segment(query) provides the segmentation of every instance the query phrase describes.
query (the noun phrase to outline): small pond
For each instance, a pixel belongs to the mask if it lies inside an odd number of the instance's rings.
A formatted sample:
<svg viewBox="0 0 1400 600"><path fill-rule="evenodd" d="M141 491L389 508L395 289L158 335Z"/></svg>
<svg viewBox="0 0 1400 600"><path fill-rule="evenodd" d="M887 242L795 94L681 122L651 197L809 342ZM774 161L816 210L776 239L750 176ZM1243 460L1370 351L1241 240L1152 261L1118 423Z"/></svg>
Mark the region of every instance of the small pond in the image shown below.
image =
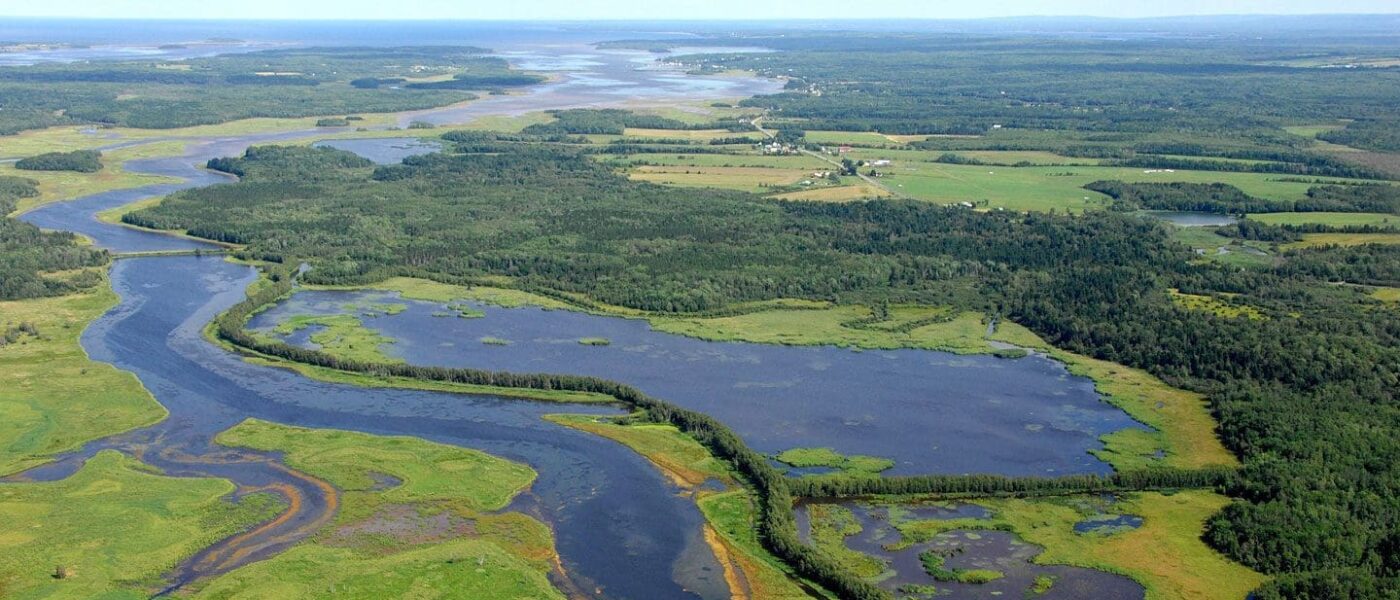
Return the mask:
<svg viewBox="0 0 1400 600"><path fill-rule="evenodd" d="M1144 211L1144 214L1153 218L1163 220L1182 227L1203 227L1232 225L1238 221L1238 217L1216 213L1189 211Z"/></svg>
<svg viewBox="0 0 1400 600"><path fill-rule="evenodd" d="M1142 525L1143 520L1140 516L1120 514L1103 514L1088 518L1075 524L1073 529L1079 534L1110 534L1138 528Z"/></svg>

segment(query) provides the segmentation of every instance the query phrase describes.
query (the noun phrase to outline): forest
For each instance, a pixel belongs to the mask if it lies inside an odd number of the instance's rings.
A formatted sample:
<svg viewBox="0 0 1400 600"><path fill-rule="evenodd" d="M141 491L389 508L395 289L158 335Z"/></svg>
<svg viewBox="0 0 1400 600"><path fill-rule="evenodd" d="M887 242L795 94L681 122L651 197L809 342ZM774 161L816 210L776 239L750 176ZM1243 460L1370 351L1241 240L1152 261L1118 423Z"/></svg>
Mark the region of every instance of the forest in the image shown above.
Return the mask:
<svg viewBox="0 0 1400 600"><path fill-rule="evenodd" d="M15 168L22 170L49 171L71 171L83 173L93 173L101 170L102 166L100 161L101 153L93 150L78 150L69 152L52 152L24 158L16 161Z"/></svg>
<svg viewBox="0 0 1400 600"><path fill-rule="evenodd" d="M1308 69L1262 64L1269 53L1296 50L1297 41L1271 38L1244 44L1229 39L1211 43L1194 39L1146 38L1131 41L1040 37L1021 38L950 34L758 33L687 41L684 45L763 46L784 52L682 56L682 60L705 70L747 69L791 77L785 93L747 100L745 104L780 110L782 118L801 119L808 128L897 133L982 134L999 125L1006 128L1134 133L1196 131L1240 139L1279 137L1275 126L1282 120L1393 119L1392 95L1400 76L1396 69ZM1378 39L1374 47L1383 48L1394 40ZM1325 44L1309 50L1327 50Z"/></svg>
<svg viewBox="0 0 1400 600"><path fill-rule="evenodd" d="M1288 250L1273 266L1245 269L1199 260L1162 225L1130 214L1098 210L1079 215L969 211L897 199L841 204L768 201L745 193L703 189L684 191L628 180L571 147L482 141L461 152L412 157L400 165L374 167L348 154L329 149L259 148L212 166L244 175L242 182L177 193L161 204L123 217L131 225L187 230L198 236L247 245L244 255L288 264L309 261L308 282L366 283L401 274L464 284L504 275L526 290L575 293L625 307L670 313L718 311L743 301L800 298L872 305L906 301L957 306L1013 319L1059 347L1147 370L1176 385L1208 394L1224 441L1246 464L1238 476L1219 481L1237 501L1210 521L1205 538L1228 556L1274 577L1260 597L1306 588L1339 597L1361 589L1395 589L1400 531L1400 404L1400 323L1395 306L1371 297L1364 286L1400 286L1400 247L1375 245ZM1264 318L1227 317L1173 303L1170 288L1253 307Z"/></svg>
<svg viewBox="0 0 1400 600"><path fill-rule="evenodd" d="M1235 187L1227 184L1169 183L1126 183L1118 181L1096 181L1083 187L1104 194L1114 199L1113 210L1152 210L1189 211L1236 214L1284 212L1360 212L1400 214L1400 186L1384 185L1322 185L1309 188L1306 199L1293 201L1268 199L1252 197Z"/></svg>
<svg viewBox="0 0 1400 600"><path fill-rule="evenodd" d="M105 265L109 259L107 251L79 245L77 236L66 232L45 232L32 225L7 216L0 216L0 300L9 300L62 295L102 283L102 275L88 269L68 276L58 276L57 272ZM18 199L37 196L38 192L35 181L19 177L0 176L0 215L10 215Z"/></svg>
<svg viewBox="0 0 1400 600"><path fill-rule="evenodd" d="M148 128L171 128L218 123L251 117L296 117L410 110L437 107L473 98L470 92L535 84L543 80L541 76L513 71L502 59L486 56L489 50L469 47L338 47L283 49L173 61L85 62L0 68L0 134L67 124L98 124Z"/></svg>

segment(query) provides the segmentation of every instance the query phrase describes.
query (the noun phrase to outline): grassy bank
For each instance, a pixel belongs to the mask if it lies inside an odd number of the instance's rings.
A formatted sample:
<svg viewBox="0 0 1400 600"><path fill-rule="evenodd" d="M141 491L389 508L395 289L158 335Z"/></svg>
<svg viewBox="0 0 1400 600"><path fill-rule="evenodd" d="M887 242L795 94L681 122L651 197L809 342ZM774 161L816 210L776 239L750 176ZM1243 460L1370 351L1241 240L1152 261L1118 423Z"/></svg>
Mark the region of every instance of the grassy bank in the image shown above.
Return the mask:
<svg viewBox="0 0 1400 600"><path fill-rule="evenodd" d="M733 598L760 600L781 600L814 597L795 581L789 569L763 547L756 534L757 510L750 492L741 489L721 492L701 488L709 480L731 489L739 485L735 475L724 462L717 459L698 442L672 425L645 423L623 425L610 418L585 415L547 415L547 420L614 440L625 445L645 457L676 485L693 496L706 520L706 540L725 569Z"/></svg>
<svg viewBox="0 0 1400 600"><path fill-rule="evenodd" d="M389 437L334 430L314 430L249 420L219 435L221 444L283 453L289 466L326 480L344 493L334 522L312 538L268 560L253 563L197 586L194 598L260 597L336 598L437 597L563 598L546 577L557 562L550 533L544 524L517 513L499 513L514 496L529 486L536 475L529 467L472 450L406 437Z"/></svg>
<svg viewBox="0 0 1400 600"><path fill-rule="evenodd" d="M88 598L131 599L146 598L160 588L160 576L203 547L272 516L281 508L273 496L252 495L235 504L226 498L235 488L228 480L205 478L175 478L152 473L149 466L111 450L98 453L71 477L51 483L0 483L0 596L8 598ZM59 565L65 570L63 579L54 575Z"/></svg>
<svg viewBox="0 0 1400 600"><path fill-rule="evenodd" d="M104 284L84 293L60 297L0 302L0 329L29 322L40 335L22 335L14 342L0 346L0 475L12 473L43 463L54 454L76 448L89 441L158 422L168 414L132 374L89 359L79 342L84 327L118 303L117 295Z"/></svg>

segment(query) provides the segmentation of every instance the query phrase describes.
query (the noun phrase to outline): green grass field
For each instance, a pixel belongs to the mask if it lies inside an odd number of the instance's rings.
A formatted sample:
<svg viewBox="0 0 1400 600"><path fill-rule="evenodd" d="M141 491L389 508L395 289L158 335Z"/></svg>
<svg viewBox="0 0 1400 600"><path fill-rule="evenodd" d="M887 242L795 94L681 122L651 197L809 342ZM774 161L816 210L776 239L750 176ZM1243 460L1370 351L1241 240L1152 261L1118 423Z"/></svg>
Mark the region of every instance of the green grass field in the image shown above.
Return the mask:
<svg viewBox="0 0 1400 600"><path fill-rule="evenodd" d="M810 171L801 169L787 169L760 167L725 167L637 166L627 173L632 180L684 187L706 187L761 192L770 187L790 186L812 178Z"/></svg>
<svg viewBox="0 0 1400 600"><path fill-rule="evenodd" d="M326 480L342 492L341 508L332 524L312 538L268 560L253 563L198 586L192 597L201 598L518 598L563 598L546 577L556 560L548 527L520 513L497 513L532 482L536 474L528 467L476 451L408 437L388 437L341 431L307 429L249 420L219 435L217 441L226 445L281 452L291 467Z"/></svg>
<svg viewBox="0 0 1400 600"><path fill-rule="evenodd" d="M113 450L99 452L72 476L52 483L0 483L0 596L7 598L80 598L129 599L147 598L160 588L160 577L187 557L211 543L272 517L282 508L273 496L255 494L236 504L226 499L235 486L227 480L203 478L174 478L153 473L149 467ZM63 580L53 576L58 565L69 571Z"/></svg>
<svg viewBox="0 0 1400 600"><path fill-rule="evenodd" d="M1314 184L1279 181L1284 176L1272 174L1200 171L1148 172L1152 169L1092 166L1066 166L1006 167L978 165L958 165L929 162L944 153L940 151L899 151L856 149L849 154L852 158L866 160L891 159L895 164L880 170L891 175L882 182L895 191L919 199L943 203L988 200L990 208L1003 208L1009 210L1065 210L1076 211L1108 205L1108 197L1081 188L1085 185L1098 180L1119 180L1129 182L1161 182L1224 183L1236 186L1246 193L1257 197L1284 200L1302 199Z"/></svg>
<svg viewBox="0 0 1400 600"><path fill-rule="evenodd" d="M707 142L715 139L744 137L756 141L762 139L762 135L756 132L732 132L726 129L684 130L625 128L622 137L628 138L651 139L683 139L693 141Z"/></svg>
<svg viewBox="0 0 1400 600"><path fill-rule="evenodd" d="M1400 228L1400 215L1377 213L1298 212L1290 213L1264 213L1249 215L1250 219L1273 225L1293 225L1316 224L1340 227L1369 225L1395 227Z"/></svg>
<svg viewBox="0 0 1400 600"><path fill-rule="evenodd" d="M1370 244L1400 244L1400 233L1378 233L1374 234L1356 233L1313 233L1303 235L1303 240L1285 245L1287 249L1316 247L1332 245L1347 246Z"/></svg>
<svg viewBox="0 0 1400 600"><path fill-rule="evenodd" d="M876 132L815 131L805 131L805 140L812 143L827 145L855 144L870 145L902 145L903 142L898 141Z"/></svg>
<svg viewBox="0 0 1400 600"><path fill-rule="evenodd" d="M78 341L87 324L117 304L118 298L105 284L90 291L62 297L0 302L0 327L28 322L37 327L40 337L25 337L16 343L0 346L0 476L41 464L54 454L76 448L86 442L160 421L167 413L132 374L89 359Z"/></svg>
<svg viewBox="0 0 1400 600"><path fill-rule="evenodd" d="M634 161L663 166L722 167L754 167L812 172L831 170L832 166L820 159L806 155L764 155L752 153L738 154L658 154L600 155L600 160L611 163L629 164Z"/></svg>
<svg viewBox="0 0 1400 600"><path fill-rule="evenodd" d="M825 186L793 192L788 192L772 195L771 198L786 200L818 202L847 202L887 197L891 195L888 191L862 182L852 177L845 177L841 186Z"/></svg>
<svg viewBox="0 0 1400 600"><path fill-rule="evenodd" d="M1206 491L1184 491L1173 494L1147 493L1130 495L1117 505L1116 509L1143 517L1141 528L1106 536L1076 534L1072 525L1084 517L1082 512L1053 500L1032 501L1011 499L990 501L986 503L1026 541L1043 546L1047 550L1035 559L1040 564L1065 564L1095 568L1128 575L1146 586L1148 600L1162 600L1184 598L1242 598L1264 581L1265 577L1216 553L1200 539L1205 521L1231 501L1226 497Z"/></svg>

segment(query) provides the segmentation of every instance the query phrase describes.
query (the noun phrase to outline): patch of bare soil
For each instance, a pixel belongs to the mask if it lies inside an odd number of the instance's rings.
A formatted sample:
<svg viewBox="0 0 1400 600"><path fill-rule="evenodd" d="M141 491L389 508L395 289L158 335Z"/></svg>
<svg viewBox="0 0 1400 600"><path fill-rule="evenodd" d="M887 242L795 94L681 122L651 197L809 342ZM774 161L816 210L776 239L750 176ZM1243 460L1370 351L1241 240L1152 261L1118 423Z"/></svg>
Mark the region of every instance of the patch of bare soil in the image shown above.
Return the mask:
<svg viewBox="0 0 1400 600"><path fill-rule="evenodd" d="M327 545L352 546L362 546L368 543L378 545L386 538L400 544L417 545L476 535L475 522L446 509L430 512L421 506L400 504L384 506L368 519L340 526L331 533L326 541Z"/></svg>

